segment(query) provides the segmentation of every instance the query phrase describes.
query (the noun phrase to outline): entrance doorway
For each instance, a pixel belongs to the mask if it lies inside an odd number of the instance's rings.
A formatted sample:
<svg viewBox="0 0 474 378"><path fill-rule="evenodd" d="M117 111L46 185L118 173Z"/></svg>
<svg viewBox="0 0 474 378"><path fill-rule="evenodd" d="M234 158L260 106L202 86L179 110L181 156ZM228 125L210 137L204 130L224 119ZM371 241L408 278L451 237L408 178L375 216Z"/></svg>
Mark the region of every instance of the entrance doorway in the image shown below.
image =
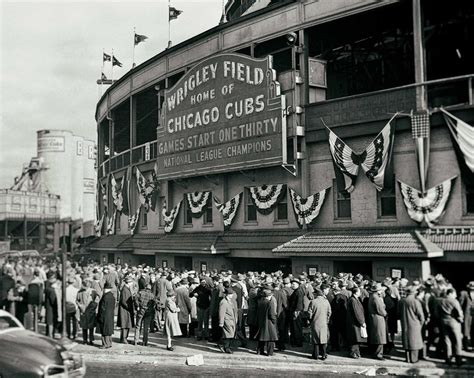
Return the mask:
<svg viewBox="0 0 474 378"><path fill-rule="evenodd" d="M343 273L351 273L355 275L359 273L365 275L372 276L372 261L334 261L334 274Z"/></svg>
<svg viewBox="0 0 474 378"><path fill-rule="evenodd" d="M237 273L244 273L249 271L256 272L254 271L260 272L264 271L268 273L274 272L280 270L285 274L291 273L291 269L292 267L290 259L280 259L250 258L232 258L233 267L233 271Z"/></svg>
<svg viewBox="0 0 474 378"><path fill-rule="evenodd" d="M443 275L453 286L457 291L465 290L468 283L473 280L474 262L444 262L432 262L432 274L435 275L439 273Z"/></svg>
<svg viewBox="0 0 474 378"><path fill-rule="evenodd" d="M188 256L175 256L174 261L175 259L175 269L179 271L188 270L192 270L193 267L192 262L192 257Z"/></svg>

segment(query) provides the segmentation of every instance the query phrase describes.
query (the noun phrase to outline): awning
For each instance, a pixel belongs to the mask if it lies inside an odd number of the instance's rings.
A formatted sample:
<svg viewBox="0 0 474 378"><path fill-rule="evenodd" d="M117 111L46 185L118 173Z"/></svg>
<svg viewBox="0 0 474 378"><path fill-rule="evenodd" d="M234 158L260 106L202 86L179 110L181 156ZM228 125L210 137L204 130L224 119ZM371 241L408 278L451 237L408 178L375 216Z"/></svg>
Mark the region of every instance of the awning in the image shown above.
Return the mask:
<svg viewBox="0 0 474 378"><path fill-rule="evenodd" d="M424 237L437 245L446 252L474 252L474 227L461 227L435 227L431 229L428 229L421 233Z"/></svg>
<svg viewBox="0 0 474 378"><path fill-rule="evenodd" d="M273 249L274 255L289 256L307 256L356 257L422 257L426 258L443 256L443 250L435 244L423 236L418 230L396 229L391 230L386 229L333 229L312 231L279 246Z"/></svg>
<svg viewBox="0 0 474 378"><path fill-rule="evenodd" d="M284 230L273 229L269 230L246 230L226 231L222 237L231 250L249 250L270 251L284 243L304 234L304 231L297 229Z"/></svg>
<svg viewBox="0 0 474 378"><path fill-rule="evenodd" d="M103 236L98 239L93 241L85 248L92 251L114 251L118 250L125 251L129 251L132 249L122 246L125 241L131 237L130 235L110 235L106 236Z"/></svg>
<svg viewBox="0 0 474 378"><path fill-rule="evenodd" d="M225 254L230 252L229 248L222 239L222 232L194 232L192 233L174 233L162 235L156 235L156 238L145 245L141 246L140 250L135 250L135 253L139 254L154 253L169 253L192 254Z"/></svg>

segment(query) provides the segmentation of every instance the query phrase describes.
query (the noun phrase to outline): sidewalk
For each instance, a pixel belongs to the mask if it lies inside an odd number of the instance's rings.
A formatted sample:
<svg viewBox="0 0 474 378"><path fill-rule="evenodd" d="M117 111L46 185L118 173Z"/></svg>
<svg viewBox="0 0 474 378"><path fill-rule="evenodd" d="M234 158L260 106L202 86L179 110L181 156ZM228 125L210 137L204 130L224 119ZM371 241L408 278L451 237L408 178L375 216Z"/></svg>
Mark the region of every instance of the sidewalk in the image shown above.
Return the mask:
<svg viewBox="0 0 474 378"><path fill-rule="evenodd" d="M86 362L111 362L119 364L149 364L153 367L174 366L185 366L187 357L198 354L203 355L204 365L222 368L238 368L256 372L275 369L291 372L327 372L345 374L380 375L387 374L391 375L454 376L474 376L474 353L465 353L466 363L460 368L444 364L442 360L430 360L412 364L404 363L404 358L399 351L392 353L386 361L380 361L369 358L362 358L357 360L349 358L342 352L329 355L328 359L323 362L310 359L310 346L306 345L302 348L291 348L283 352L277 352L271 357L256 355L256 342L249 342L247 348L237 348L237 342L234 347L234 354L230 355L221 353L214 342L197 341L193 338L175 339L173 345L175 349L172 353L166 350L166 340L161 333L150 334L149 346L118 344L119 332L115 331L113 348L107 350L99 349L100 341L96 340L96 346L78 345L73 351L82 353ZM199 367L193 366L188 369L199 369ZM133 341L133 333L129 339ZM363 354L368 352L363 348Z"/></svg>

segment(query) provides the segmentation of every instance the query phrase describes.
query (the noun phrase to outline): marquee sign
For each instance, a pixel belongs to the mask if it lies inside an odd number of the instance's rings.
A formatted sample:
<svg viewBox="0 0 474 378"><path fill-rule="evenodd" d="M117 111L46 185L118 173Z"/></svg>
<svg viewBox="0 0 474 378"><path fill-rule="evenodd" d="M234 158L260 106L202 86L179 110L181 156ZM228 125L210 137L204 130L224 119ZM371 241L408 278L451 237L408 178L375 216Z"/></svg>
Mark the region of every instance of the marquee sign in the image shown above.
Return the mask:
<svg viewBox="0 0 474 378"><path fill-rule="evenodd" d="M239 54L221 54L205 60L191 69L170 89L165 92L165 98L162 108L162 117L157 137L157 149L158 179L169 179L284 164L286 160L286 133L285 96L280 94L280 86L276 79L276 74L272 67L272 58L255 59Z"/></svg>

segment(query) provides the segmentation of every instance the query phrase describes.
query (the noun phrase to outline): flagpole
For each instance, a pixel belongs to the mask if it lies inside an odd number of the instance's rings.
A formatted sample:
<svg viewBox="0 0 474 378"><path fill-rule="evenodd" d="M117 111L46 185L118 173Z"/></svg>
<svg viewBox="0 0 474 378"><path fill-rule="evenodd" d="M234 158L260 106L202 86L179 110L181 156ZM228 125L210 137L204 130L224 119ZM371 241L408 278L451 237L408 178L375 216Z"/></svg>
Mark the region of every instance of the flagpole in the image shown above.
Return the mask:
<svg viewBox="0 0 474 378"><path fill-rule="evenodd" d="M136 46L135 41L136 29L134 26L133 31L134 29L133 38L133 47L132 64L132 68L136 67L135 66L135 44Z"/></svg>
<svg viewBox="0 0 474 378"><path fill-rule="evenodd" d="M104 71L105 65L104 55L105 53L105 48L103 48L102 62L101 77L100 94L100 96L102 96L103 90L103 81L102 79Z"/></svg>
<svg viewBox="0 0 474 378"><path fill-rule="evenodd" d="M170 28L170 0L168 0L168 44L167 48L169 48L171 47L171 43Z"/></svg>
<svg viewBox="0 0 474 378"><path fill-rule="evenodd" d="M111 79L113 83L113 78L114 78L113 74L114 66L114 50L112 49L111 61L112 65L111 72Z"/></svg>

